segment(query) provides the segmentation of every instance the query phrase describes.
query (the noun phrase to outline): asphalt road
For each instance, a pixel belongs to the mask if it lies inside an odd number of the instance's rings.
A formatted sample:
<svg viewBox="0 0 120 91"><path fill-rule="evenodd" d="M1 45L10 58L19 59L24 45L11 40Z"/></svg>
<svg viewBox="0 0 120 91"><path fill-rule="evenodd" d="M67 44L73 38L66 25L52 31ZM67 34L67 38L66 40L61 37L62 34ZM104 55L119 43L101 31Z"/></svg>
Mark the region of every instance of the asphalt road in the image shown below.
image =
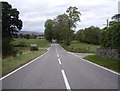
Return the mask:
<svg viewBox="0 0 120 91"><path fill-rule="evenodd" d="M2 79L2 85L3 89L118 89L118 75L106 70L89 63L70 53L65 51L60 45L56 44L51 44L51 45L47 53L43 56L36 60L30 64L26 66L12 74Z"/></svg>

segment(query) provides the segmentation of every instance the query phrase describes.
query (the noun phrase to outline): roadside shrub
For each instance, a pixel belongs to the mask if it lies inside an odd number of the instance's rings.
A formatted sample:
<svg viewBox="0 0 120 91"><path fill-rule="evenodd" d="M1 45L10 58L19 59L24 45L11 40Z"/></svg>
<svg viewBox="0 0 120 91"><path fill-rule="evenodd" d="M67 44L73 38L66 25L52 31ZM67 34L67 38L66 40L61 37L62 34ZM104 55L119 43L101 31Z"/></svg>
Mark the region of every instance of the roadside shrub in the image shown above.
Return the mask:
<svg viewBox="0 0 120 91"><path fill-rule="evenodd" d="M27 47L24 41L22 41L15 47Z"/></svg>
<svg viewBox="0 0 120 91"><path fill-rule="evenodd" d="M38 51L38 47L36 46L31 46L30 49L30 51Z"/></svg>
<svg viewBox="0 0 120 91"><path fill-rule="evenodd" d="M70 41L68 40L64 42L64 45L69 46L70 45Z"/></svg>
<svg viewBox="0 0 120 91"><path fill-rule="evenodd" d="M14 48L12 54L13 57L16 57L18 52L18 48Z"/></svg>
<svg viewBox="0 0 120 91"><path fill-rule="evenodd" d="M76 48L75 48L71 46L66 47L68 46L62 46L68 51L78 53L90 53L91 52L89 47L85 48L86 47Z"/></svg>

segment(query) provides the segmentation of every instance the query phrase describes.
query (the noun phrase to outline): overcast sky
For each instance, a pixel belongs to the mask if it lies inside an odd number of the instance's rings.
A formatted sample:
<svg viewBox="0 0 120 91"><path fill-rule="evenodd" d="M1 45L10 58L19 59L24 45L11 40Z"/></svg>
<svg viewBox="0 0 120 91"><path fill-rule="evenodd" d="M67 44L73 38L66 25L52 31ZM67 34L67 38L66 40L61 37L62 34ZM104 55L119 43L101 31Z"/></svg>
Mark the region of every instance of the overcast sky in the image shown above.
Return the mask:
<svg viewBox="0 0 120 91"><path fill-rule="evenodd" d="M23 22L23 31L35 31L44 32L44 24L47 19L53 19L57 17L59 15L65 13L66 9L70 6L76 6L78 8L82 15L80 17L82 22L78 23L76 31L77 30L87 27L88 27L92 25L97 26L101 28L105 27L106 21L106 19L108 19L110 20L113 15L117 13L118 13L118 1L120 1L120 0L4 0L2 1L7 1L14 7L12 8L17 8L20 13L20 18Z"/></svg>

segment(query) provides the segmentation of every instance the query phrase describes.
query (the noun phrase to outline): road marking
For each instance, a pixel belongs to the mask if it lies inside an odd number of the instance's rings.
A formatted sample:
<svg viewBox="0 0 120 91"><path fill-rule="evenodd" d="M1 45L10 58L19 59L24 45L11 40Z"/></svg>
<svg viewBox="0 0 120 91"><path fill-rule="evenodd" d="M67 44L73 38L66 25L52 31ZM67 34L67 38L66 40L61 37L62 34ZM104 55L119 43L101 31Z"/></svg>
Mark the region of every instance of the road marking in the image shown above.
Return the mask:
<svg viewBox="0 0 120 91"><path fill-rule="evenodd" d="M59 57L59 55L56 56Z"/></svg>
<svg viewBox="0 0 120 91"><path fill-rule="evenodd" d="M67 52L85 61L98 67L108 71L117 75L120 75L120 74L114 71L104 67L94 63L84 59L77 55L73 53L69 52Z"/></svg>
<svg viewBox="0 0 120 91"><path fill-rule="evenodd" d="M60 58L58 58L59 64L61 65L62 64Z"/></svg>
<svg viewBox="0 0 120 91"><path fill-rule="evenodd" d="M68 91L71 91L71 89L66 76L64 70L61 70L63 77L66 88Z"/></svg>
<svg viewBox="0 0 120 91"><path fill-rule="evenodd" d="M15 70L10 73L6 75L1 78L0 79L1 80L2 80L13 74L23 68L32 63L43 56L48 53L49 49L48 50L48 51L40 56L29 62Z"/></svg>
<svg viewBox="0 0 120 91"><path fill-rule="evenodd" d="M58 58L59 56L59 54L57 50L57 47L55 45L57 56Z"/></svg>

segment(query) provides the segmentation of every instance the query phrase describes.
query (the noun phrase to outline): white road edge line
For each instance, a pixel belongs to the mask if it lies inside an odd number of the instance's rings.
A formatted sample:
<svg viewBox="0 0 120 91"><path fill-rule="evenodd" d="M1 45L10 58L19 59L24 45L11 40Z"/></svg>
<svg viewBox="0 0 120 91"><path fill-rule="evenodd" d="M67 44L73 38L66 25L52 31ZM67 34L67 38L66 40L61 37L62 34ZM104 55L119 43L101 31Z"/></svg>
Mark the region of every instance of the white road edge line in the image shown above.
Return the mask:
<svg viewBox="0 0 120 91"><path fill-rule="evenodd" d="M49 49L48 47L48 51L40 56L29 62L15 70L9 73L1 78L0 79L1 80L2 80L13 74L26 66L32 63L43 56L48 53Z"/></svg>
<svg viewBox="0 0 120 91"><path fill-rule="evenodd" d="M120 75L120 74L114 71L104 67L94 63L84 59L77 55L73 53L69 52L67 52L75 56L80 58L81 59L85 61L98 67L108 71L117 75Z"/></svg>
<svg viewBox="0 0 120 91"><path fill-rule="evenodd" d="M71 89L66 76L64 70L61 70L63 77L66 88L68 91L71 91Z"/></svg>
<svg viewBox="0 0 120 91"><path fill-rule="evenodd" d="M60 66L62 64L60 58L58 59Z"/></svg>

